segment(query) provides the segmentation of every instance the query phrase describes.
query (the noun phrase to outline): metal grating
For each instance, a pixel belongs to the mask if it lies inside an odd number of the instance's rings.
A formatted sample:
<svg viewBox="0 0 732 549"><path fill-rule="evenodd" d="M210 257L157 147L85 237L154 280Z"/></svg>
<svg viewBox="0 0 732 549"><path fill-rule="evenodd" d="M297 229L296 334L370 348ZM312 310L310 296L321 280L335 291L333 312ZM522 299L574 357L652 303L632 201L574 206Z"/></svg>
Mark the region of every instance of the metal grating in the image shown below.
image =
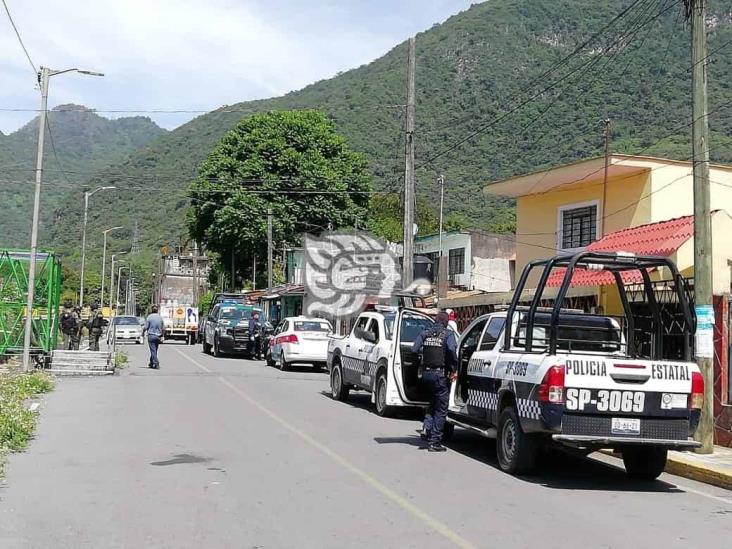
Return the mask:
<svg viewBox="0 0 732 549"><path fill-rule="evenodd" d="M643 438L673 440L687 440L689 431L689 421L685 419L670 419L654 418L650 419L642 418L640 423L641 427L639 435L618 435L611 433L611 416L593 416L570 414L564 414L562 421L562 434L573 435L602 436L624 436L629 439L638 438Z"/></svg>

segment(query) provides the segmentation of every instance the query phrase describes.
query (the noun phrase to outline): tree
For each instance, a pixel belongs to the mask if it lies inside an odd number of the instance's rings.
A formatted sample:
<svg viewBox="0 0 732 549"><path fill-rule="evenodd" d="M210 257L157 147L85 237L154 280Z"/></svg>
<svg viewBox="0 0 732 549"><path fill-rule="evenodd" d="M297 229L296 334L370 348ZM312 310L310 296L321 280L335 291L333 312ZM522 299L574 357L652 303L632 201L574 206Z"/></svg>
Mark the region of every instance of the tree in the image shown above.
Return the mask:
<svg viewBox="0 0 732 549"><path fill-rule="evenodd" d="M208 249L217 252L225 265L233 254L239 271L250 272L253 256L264 268L266 253L267 210L271 207L273 215L273 236L276 245L296 242L303 233L354 226L356 220L365 218L371 182L367 164L362 156L350 150L344 138L336 133L333 123L318 111L276 111L252 116L242 121L226 134L200 167L199 175L190 187L191 206L188 215L189 233Z"/></svg>
<svg viewBox="0 0 732 549"><path fill-rule="evenodd" d="M394 193L386 195L374 195L369 204L369 217L367 223L369 230L377 236L393 242L401 242L403 238L403 207L400 197ZM418 226L418 235L427 235L439 232L439 213L431 207L427 199L418 195L415 221ZM464 217L456 213L444 215L443 224L443 231L463 229L469 226Z"/></svg>

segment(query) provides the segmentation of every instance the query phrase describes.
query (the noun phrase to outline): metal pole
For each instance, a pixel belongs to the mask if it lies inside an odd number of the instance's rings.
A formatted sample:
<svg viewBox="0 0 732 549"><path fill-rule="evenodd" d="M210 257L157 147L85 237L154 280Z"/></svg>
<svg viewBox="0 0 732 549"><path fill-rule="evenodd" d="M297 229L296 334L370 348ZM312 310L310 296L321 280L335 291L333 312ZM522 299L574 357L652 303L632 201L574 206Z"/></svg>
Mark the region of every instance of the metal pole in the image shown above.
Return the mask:
<svg viewBox="0 0 732 549"><path fill-rule="evenodd" d="M691 15L692 61L692 88L693 92L692 115L694 213L695 217L694 230L694 275L695 307L699 321L697 327L697 362L704 378L705 386L704 403L699 427L694 438L703 444L698 451L702 453L713 453L714 437L713 389L714 385L713 364L713 327L704 330L704 334L699 333L701 320L705 312L713 316L712 251L709 175L709 151L707 103L707 40L705 22L705 0L690 0Z"/></svg>
<svg viewBox="0 0 732 549"><path fill-rule="evenodd" d="M82 247L82 251L80 273L80 291L79 306L83 308L84 296L84 287L85 265L86 232L87 231L88 215L88 205L90 193L87 190L84 194L84 211L83 224Z"/></svg>
<svg viewBox="0 0 732 549"><path fill-rule="evenodd" d="M267 244L268 248L267 255L267 288L268 294L271 293L272 285L272 273L273 251L272 224L272 210L268 208L267 215Z"/></svg>
<svg viewBox="0 0 732 549"><path fill-rule="evenodd" d="M120 307L120 287L121 273L124 268L124 266L118 267L117 284L116 290L115 307L116 311L118 312Z"/></svg>
<svg viewBox="0 0 732 549"><path fill-rule="evenodd" d="M253 290L256 290L256 255L254 255L253 258Z"/></svg>
<svg viewBox="0 0 732 549"><path fill-rule="evenodd" d="M437 277L438 282L437 286L439 290L439 285L443 282L440 279L440 266L442 263L442 257L443 225L443 216L444 194L444 177L442 174L439 176L440 194L439 228L438 262ZM438 292L439 297L439 291Z"/></svg>
<svg viewBox="0 0 732 549"><path fill-rule="evenodd" d="M104 290L106 259L106 251L107 237L108 231L103 231L103 254L102 275L101 279L100 302L100 306L102 310L104 306Z"/></svg>
<svg viewBox="0 0 732 549"><path fill-rule="evenodd" d="M113 308L112 305L113 305L114 291L115 287L114 282L114 270L115 254L112 254L110 270L110 293L109 304L110 316L111 318ZM102 306L105 304L102 300Z"/></svg>
<svg viewBox="0 0 732 549"><path fill-rule="evenodd" d="M198 278L197 274L198 264L197 260L198 258L198 250L197 243L194 242L193 270L193 306L197 306L198 302Z"/></svg>
<svg viewBox="0 0 732 549"><path fill-rule="evenodd" d="M407 287L413 282L413 259L415 188L415 181L414 162L415 158L414 143L415 119L415 38L411 37L408 42L408 66L407 89L406 124L406 142L404 210L403 245L403 287Z"/></svg>
<svg viewBox="0 0 732 549"><path fill-rule="evenodd" d="M23 367L25 371L30 370L30 350L33 325L33 310L37 247L40 206L40 200L43 166L43 153L47 112L47 104L50 69L42 67L38 76L41 90L41 103L37 149L37 156L32 226L31 241L31 250L29 262L27 298L23 354Z"/></svg>
<svg viewBox="0 0 732 549"><path fill-rule="evenodd" d="M605 222L607 215L608 209L606 204L607 200L607 191L608 177L610 158L609 144L610 130L610 119L606 118L603 122L604 126L604 130L603 134L604 138L604 171L603 194L602 204L601 209L602 213L601 224L601 236L605 236L606 233Z"/></svg>

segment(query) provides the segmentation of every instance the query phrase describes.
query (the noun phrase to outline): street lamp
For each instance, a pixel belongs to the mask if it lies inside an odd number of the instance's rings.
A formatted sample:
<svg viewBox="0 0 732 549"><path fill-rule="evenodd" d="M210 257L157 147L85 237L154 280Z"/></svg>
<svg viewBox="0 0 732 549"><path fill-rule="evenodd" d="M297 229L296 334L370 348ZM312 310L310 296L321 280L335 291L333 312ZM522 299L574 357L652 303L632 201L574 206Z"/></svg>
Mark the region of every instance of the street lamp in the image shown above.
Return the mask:
<svg viewBox="0 0 732 549"><path fill-rule="evenodd" d="M104 305L104 287L105 277L106 255L107 234L112 231L118 230L123 228L122 226L118 226L107 229L103 231L103 260L101 282L100 305L103 309ZM110 293L112 289L110 285ZM111 307L110 312L111 314Z"/></svg>
<svg viewBox="0 0 732 549"><path fill-rule="evenodd" d="M116 186L104 186L96 188L92 191L85 191L84 196L84 216L83 225L82 250L80 280L80 290L79 307L83 306L84 294L85 259L86 235L88 216L88 208L89 198L99 191L116 189Z"/></svg>
<svg viewBox="0 0 732 549"><path fill-rule="evenodd" d="M112 304L112 300L114 289L114 273L115 257L129 253L124 251L112 255L111 263L110 284L110 313L111 315ZM103 301L102 304L103 306Z"/></svg>
<svg viewBox="0 0 732 549"><path fill-rule="evenodd" d="M43 168L43 153L47 112L49 81L51 76L75 71L85 75L104 76L98 72L74 68L62 70L55 70L42 66L38 76L41 94L41 103L37 149L37 153L31 242L31 249L28 276L28 284L24 340L23 357L23 366L26 371L30 369L30 348L32 332L32 323L35 277L38 231L40 208L40 197Z"/></svg>

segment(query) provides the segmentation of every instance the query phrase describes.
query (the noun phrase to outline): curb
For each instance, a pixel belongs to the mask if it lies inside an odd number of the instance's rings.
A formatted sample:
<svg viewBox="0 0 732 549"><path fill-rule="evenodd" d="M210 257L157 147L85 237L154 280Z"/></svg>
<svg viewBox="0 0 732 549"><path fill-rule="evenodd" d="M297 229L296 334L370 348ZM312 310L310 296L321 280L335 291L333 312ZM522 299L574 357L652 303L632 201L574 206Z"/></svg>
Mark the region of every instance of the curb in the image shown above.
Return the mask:
<svg viewBox="0 0 732 549"><path fill-rule="evenodd" d="M691 460L686 459L681 455L669 456L665 471L668 473L730 490L732 490L732 471L723 469L706 464L702 465Z"/></svg>
<svg viewBox="0 0 732 549"><path fill-rule="evenodd" d="M669 454L667 464L664 472L703 483L730 490L732 490L732 471L723 469L705 464L700 464L684 457L678 454L673 455ZM618 458L622 457L620 453L616 453L610 450L600 450L600 453L613 457Z"/></svg>

